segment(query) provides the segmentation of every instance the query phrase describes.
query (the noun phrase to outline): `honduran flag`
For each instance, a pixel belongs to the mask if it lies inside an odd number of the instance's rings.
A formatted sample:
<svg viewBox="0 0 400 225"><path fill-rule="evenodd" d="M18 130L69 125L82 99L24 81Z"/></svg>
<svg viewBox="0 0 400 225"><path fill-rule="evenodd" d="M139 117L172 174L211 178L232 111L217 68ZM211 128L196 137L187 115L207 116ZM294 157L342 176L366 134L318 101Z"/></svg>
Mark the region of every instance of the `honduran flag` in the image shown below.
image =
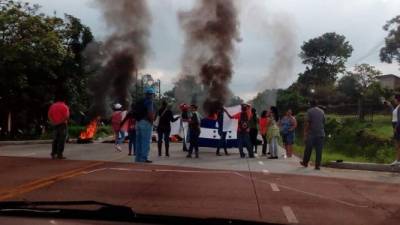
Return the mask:
<svg viewBox="0 0 400 225"><path fill-rule="evenodd" d="M223 131L227 133L226 139L228 148L236 148L238 144L237 139L237 132L238 120L234 119L230 119L228 115L227 116L225 112L223 119L223 124L219 124L217 120L215 120L208 118L202 119L201 124L201 132L199 140L199 147L208 147L217 148L220 138L218 131L219 126L223 125ZM240 114L241 106L237 106L226 108L230 115L234 117Z"/></svg>
<svg viewBox="0 0 400 225"><path fill-rule="evenodd" d="M220 125L217 120L209 118L205 118L201 120L201 132L199 140L199 146L204 147L217 148L220 138L218 131ZM231 119L225 112L223 119L223 131L228 133L226 139L228 148L237 148L237 133L238 119ZM171 135L179 135L182 137L188 136L187 135L188 126L187 123L181 123L180 119L175 122L171 124ZM237 106L225 108L232 117L236 117L240 114L241 110L241 106L239 105Z"/></svg>

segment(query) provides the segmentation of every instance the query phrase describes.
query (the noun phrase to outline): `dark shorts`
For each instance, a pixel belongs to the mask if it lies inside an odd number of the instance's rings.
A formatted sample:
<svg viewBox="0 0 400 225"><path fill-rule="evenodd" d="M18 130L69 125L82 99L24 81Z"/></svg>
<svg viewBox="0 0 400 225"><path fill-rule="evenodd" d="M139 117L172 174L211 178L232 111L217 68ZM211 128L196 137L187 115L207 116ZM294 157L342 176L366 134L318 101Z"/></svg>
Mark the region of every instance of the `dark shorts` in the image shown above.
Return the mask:
<svg viewBox="0 0 400 225"><path fill-rule="evenodd" d="M393 129L394 127L394 132L393 136L394 140L399 141L400 141L400 129L398 126L396 129L397 123L392 123Z"/></svg>
<svg viewBox="0 0 400 225"><path fill-rule="evenodd" d="M285 145L293 145L294 143L294 132L288 132L290 133L288 133L283 134L282 132L282 140Z"/></svg>

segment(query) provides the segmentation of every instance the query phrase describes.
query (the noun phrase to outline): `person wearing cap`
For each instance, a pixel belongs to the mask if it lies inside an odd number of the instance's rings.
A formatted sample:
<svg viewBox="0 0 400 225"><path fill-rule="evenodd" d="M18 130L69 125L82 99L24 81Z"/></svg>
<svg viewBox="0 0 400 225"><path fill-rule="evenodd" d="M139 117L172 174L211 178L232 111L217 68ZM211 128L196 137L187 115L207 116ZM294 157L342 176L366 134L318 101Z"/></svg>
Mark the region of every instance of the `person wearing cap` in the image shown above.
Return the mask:
<svg viewBox="0 0 400 225"><path fill-rule="evenodd" d="M118 103L117 103L115 104L114 105L114 111L111 118L111 124L114 132L115 142L114 146L116 150L117 151L121 152L121 145L125 139L125 131L122 129L121 124L123 120L124 120L127 113L127 111L123 109L122 105Z"/></svg>
<svg viewBox="0 0 400 225"><path fill-rule="evenodd" d="M254 153L252 149L251 150L250 136L250 132L249 121L252 116L251 110L251 106L245 103L241 105L241 113L234 117L232 116L227 112L226 112L228 116L232 119L233 118L238 119L238 128L237 132L238 146L241 158L245 158L246 156L243 150L243 147L247 147L246 148L248 152L249 158L254 158Z"/></svg>
<svg viewBox="0 0 400 225"><path fill-rule="evenodd" d="M155 109L153 100L155 93L155 89L152 87L146 87L144 91L145 91L145 98L137 102L136 106L132 110L136 112L136 138L135 147L136 145L136 154L135 161L138 162L153 163L148 158L149 153L150 149L151 140L153 127L153 123L155 118Z"/></svg>
<svg viewBox="0 0 400 225"><path fill-rule="evenodd" d="M198 143L201 130L200 128L200 124L201 122L199 113L197 112L198 106L193 104L189 107L191 112L189 119L189 142L190 144L188 152L187 158L191 158L194 149L195 153L195 157L199 159L199 143Z"/></svg>
<svg viewBox="0 0 400 225"><path fill-rule="evenodd" d="M68 133L68 127L67 127L70 114L69 108L62 97L57 97L56 102L50 106L48 113L48 117L54 128L52 147L51 156L52 159L65 159L63 154Z"/></svg>

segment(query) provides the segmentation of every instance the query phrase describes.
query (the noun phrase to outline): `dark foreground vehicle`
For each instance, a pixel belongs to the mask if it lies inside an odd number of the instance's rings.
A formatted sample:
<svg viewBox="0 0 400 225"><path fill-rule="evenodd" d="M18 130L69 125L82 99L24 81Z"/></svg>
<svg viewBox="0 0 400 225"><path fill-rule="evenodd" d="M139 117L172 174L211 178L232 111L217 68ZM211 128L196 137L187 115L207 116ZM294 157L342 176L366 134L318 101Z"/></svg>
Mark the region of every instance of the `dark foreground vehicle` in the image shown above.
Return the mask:
<svg viewBox="0 0 400 225"><path fill-rule="evenodd" d="M170 216L136 214L132 208L93 201L66 201L62 202L0 202L0 224L14 225L27 224L33 225L38 224L115 224L155 224L194 225L198 224L213 225L233 225L237 224L244 225L270 225L273 223L268 223L252 221L211 218L197 218Z"/></svg>

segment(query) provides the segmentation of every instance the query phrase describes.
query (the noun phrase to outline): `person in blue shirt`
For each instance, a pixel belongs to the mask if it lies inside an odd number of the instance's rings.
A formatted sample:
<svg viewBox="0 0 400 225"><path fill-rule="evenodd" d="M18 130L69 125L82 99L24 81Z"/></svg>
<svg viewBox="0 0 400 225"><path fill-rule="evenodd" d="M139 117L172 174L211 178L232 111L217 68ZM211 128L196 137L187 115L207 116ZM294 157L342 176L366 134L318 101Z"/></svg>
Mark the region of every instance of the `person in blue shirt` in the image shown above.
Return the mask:
<svg viewBox="0 0 400 225"><path fill-rule="evenodd" d="M148 158L150 148L152 132L153 128L153 124L155 116L155 109L153 99L155 94L155 90L151 87L147 87L145 90L145 98L136 103L136 105L134 109L131 110L135 111L136 122L137 120L136 127L136 140L135 144L136 150L136 154L135 161L138 162L153 163Z"/></svg>

